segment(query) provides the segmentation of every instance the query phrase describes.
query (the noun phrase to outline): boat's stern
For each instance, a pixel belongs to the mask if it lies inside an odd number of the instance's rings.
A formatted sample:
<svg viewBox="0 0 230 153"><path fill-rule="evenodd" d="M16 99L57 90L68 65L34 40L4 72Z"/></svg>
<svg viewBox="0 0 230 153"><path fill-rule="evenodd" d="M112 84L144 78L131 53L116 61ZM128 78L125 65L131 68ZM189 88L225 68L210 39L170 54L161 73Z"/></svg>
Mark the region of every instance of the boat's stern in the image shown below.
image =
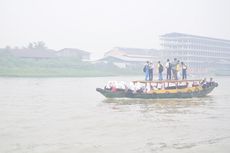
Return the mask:
<svg viewBox="0 0 230 153"><path fill-rule="evenodd" d="M96 91L100 92L98 93L103 93L104 90L101 88L96 88Z"/></svg>

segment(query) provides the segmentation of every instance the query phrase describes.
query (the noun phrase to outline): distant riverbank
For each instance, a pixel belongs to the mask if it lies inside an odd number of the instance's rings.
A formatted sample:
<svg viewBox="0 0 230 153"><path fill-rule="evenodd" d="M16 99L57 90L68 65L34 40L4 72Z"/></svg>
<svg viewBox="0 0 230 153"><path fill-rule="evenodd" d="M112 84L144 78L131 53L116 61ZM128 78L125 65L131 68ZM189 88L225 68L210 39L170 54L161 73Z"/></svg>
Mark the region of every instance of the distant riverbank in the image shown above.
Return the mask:
<svg viewBox="0 0 230 153"><path fill-rule="evenodd" d="M142 73L141 68L132 69L128 68L120 68L110 63L98 63L84 62L78 59L74 58L66 58L44 59L34 59L18 58L10 56L4 56L6 57L1 56L0 59L0 76L5 77L89 77L108 76L131 75L139 75Z"/></svg>
<svg viewBox="0 0 230 153"><path fill-rule="evenodd" d="M138 65L135 67L130 67L128 66L124 68L120 68L112 63L94 62L96 63L82 61L78 59L74 58L66 58L44 59L34 59L22 58L18 58L11 56L0 56L0 76L3 77L94 77L115 76L119 76L144 75L143 70L143 65ZM224 75L229 75L230 73L229 71L219 70L218 73L206 74L201 75L203 76ZM156 68L154 74L154 75L158 75L157 74ZM190 73L189 73L189 75L195 75ZM162 73L166 73L165 71Z"/></svg>
<svg viewBox="0 0 230 153"><path fill-rule="evenodd" d="M5 77L96 77L113 76L128 75L126 76L133 75L141 75L141 73L131 71L123 70L124 69L118 70L106 70L98 69L100 70L90 68L88 69L83 69L77 68L79 69L73 68L56 68L30 67L16 67L14 68L1 68L0 71L0 76Z"/></svg>

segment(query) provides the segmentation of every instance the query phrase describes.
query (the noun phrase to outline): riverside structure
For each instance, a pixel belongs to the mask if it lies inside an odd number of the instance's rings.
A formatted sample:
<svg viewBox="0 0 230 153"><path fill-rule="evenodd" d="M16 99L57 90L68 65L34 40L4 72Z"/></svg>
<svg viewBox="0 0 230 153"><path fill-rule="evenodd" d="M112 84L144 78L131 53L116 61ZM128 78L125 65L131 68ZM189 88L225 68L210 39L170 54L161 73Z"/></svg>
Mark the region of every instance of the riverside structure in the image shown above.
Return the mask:
<svg viewBox="0 0 230 153"><path fill-rule="evenodd" d="M160 36L161 44L161 53L162 59L166 59L168 58L172 59L176 57L178 59L188 64L190 68L190 72L195 73L218 73L216 74L223 73L230 74L230 40L219 39L200 36L186 34L180 33L169 33Z"/></svg>

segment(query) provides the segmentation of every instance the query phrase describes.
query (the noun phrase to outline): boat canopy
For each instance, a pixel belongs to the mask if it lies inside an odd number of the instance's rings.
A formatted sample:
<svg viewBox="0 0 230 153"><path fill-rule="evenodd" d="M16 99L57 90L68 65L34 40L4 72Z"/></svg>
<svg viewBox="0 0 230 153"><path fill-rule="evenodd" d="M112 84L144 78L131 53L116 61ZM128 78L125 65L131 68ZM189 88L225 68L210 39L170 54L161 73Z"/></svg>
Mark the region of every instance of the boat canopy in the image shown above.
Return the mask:
<svg viewBox="0 0 230 153"><path fill-rule="evenodd" d="M192 82L199 82L199 83L203 80L197 79L193 80L162 80L148 81L139 80L131 81L134 83L177 83Z"/></svg>

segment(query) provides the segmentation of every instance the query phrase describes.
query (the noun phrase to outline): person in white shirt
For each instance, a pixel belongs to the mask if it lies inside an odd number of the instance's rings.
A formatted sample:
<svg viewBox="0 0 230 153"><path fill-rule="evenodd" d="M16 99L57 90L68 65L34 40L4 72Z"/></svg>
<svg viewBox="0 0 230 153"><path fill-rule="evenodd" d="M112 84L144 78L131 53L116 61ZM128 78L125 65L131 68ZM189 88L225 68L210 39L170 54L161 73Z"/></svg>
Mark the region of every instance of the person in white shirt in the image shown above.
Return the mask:
<svg viewBox="0 0 230 153"><path fill-rule="evenodd" d="M171 80L171 64L168 58L165 66L167 70L166 78L167 80Z"/></svg>

